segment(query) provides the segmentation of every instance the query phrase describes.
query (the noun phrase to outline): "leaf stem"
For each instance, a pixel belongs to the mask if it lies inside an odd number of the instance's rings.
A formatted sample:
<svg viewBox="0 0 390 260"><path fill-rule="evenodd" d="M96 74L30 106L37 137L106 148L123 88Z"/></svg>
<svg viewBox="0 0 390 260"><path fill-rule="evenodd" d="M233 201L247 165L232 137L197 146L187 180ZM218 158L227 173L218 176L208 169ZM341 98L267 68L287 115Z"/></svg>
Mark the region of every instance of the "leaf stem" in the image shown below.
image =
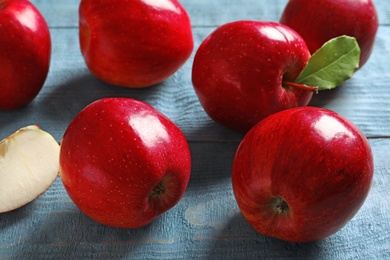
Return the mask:
<svg viewBox="0 0 390 260"><path fill-rule="evenodd" d="M318 94L318 92L319 88L316 86L310 86L303 84L296 83L292 82L283 82L283 84L289 87L297 88L303 90L310 91L315 93Z"/></svg>

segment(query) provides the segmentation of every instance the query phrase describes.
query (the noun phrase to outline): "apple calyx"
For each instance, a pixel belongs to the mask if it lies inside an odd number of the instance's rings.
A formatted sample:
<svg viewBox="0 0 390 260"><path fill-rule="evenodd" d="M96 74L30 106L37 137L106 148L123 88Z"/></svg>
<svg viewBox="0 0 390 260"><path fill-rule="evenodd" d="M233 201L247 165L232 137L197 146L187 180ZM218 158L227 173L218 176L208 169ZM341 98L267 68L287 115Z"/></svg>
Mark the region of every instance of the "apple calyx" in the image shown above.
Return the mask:
<svg viewBox="0 0 390 260"><path fill-rule="evenodd" d="M165 191L165 187L163 181L165 180L160 181L155 187L154 187L149 196L150 200L151 199L158 197L163 194L164 194L166 190Z"/></svg>
<svg viewBox="0 0 390 260"><path fill-rule="evenodd" d="M272 201L272 206L274 210L277 214L278 215L285 215L290 213L290 209L288 204L285 200L280 197L275 197Z"/></svg>
<svg viewBox="0 0 390 260"><path fill-rule="evenodd" d="M309 86L305 84L296 83L287 81L288 82L283 82L283 86L286 88L296 88L307 91L310 91L316 94L318 94L319 87L317 86Z"/></svg>

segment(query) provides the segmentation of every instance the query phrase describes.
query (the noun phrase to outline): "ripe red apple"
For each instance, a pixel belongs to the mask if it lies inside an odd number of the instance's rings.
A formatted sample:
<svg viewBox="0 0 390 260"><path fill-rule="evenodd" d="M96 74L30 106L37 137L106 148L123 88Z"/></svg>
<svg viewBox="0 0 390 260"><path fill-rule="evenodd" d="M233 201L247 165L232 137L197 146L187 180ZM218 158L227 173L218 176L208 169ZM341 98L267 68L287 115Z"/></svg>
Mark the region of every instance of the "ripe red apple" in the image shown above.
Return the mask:
<svg viewBox="0 0 390 260"><path fill-rule="evenodd" d="M378 18L374 3L370 0L312 0L289 0L281 17L280 22L289 26L296 30L305 40L310 51L313 53L318 49L326 42L331 39L338 36L345 35L355 37L361 49L360 68L366 63L370 56L373 48L378 26Z"/></svg>
<svg viewBox="0 0 390 260"><path fill-rule="evenodd" d="M245 20L224 24L211 33L202 43L196 53L193 64L192 77L193 85L201 104L206 112L211 118L225 126L244 132L249 130L254 125L267 116L278 111L294 107L307 105L311 99L314 90L310 88L304 89L287 85L286 82L293 82L304 68L310 57L310 53L303 39L295 31L284 25L274 22L249 21Z"/></svg>
<svg viewBox="0 0 390 260"><path fill-rule="evenodd" d="M0 0L0 94L0 109L16 109L26 105L32 101L40 91L44 84L49 70L51 53L51 40L48 25L38 9L29 0Z"/></svg>
<svg viewBox="0 0 390 260"><path fill-rule="evenodd" d="M134 0L130 1L122 0L82 0L79 9L79 37L82 54L89 69L95 76L108 83L119 86L140 88L150 86L162 82L180 68L189 57L193 49L193 41L192 30L188 14L181 4L176 0Z"/></svg>
<svg viewBox="0 0 390 260"><path fill-rule="evenodd" d="M94 102L81 111L68 127L63 137L60 148L60 175L67 192L75 204L88 216L98 222L110 226L125 228L136 228L146 225L178 203L185 191L190 177L191 160L189 148L185 137L178 127L169 119L146 103L128 98L105 98Z"/></svg>
<svg viewBox="0 0 390 260"><path fill-rule="evenodd" d="M374 170L372 153L368 141L358 128L345 118L332 111L320 108L308 107L300 107L282 111L272 115L260 122L245 135L235 155L232 173L232 181L235 197L241 211L250 224L260 233L284 240L296 242L306 242L322 239L338 231L357 213L369 192Z"/></svg>

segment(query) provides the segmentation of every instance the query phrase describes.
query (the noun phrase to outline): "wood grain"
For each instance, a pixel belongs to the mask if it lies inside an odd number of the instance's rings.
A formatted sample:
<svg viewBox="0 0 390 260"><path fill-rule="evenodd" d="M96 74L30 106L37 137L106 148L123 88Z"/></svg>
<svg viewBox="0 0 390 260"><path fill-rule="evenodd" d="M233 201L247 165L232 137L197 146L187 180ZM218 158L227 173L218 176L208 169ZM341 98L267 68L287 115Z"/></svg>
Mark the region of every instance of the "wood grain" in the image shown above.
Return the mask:
<svg viewBox="0 0 390 260"><path fill-rule="evenodd" d="M374 50L369 62L341 87L335 90L322 92L314 97L310 105L331 109L345 116L358 126L368 138L374 154L375 172L372 188L366 202L356 216L338 233L321 241L305 244L288 243L260 235L251 228L239 211L232 192L231 181L231 166L235 151L243 135L213 122L202 109L191 84L191 68L195 51L205 37L221 24L238 19L278 20L287 0L266 1L262 0L222 1L182 0L191 17L195 42L194 53L184 66L170 78L161 84L142 90L126 89L108 85L96 79L86 68L78 46L78 0L33 0L47 20L52 34L53 50L50 71L43 90L31 104L19 110L11 111L0 111L0 140L22 126L37 123L60 142L65 129L78 112L91 102L100 98L114 96L132 97L149 103L172 119L184 132L189 142L193 159L192 173L188 189L179 204L146 227L134 230L115 229L97 224L78 210L66 193L59 177L47 192L33 202L15 211L0 215L0 259L390 259L390 145L390 73L388 67L390 56L390 5L388 1L374 0L379 14L380 25Z"/></svg>

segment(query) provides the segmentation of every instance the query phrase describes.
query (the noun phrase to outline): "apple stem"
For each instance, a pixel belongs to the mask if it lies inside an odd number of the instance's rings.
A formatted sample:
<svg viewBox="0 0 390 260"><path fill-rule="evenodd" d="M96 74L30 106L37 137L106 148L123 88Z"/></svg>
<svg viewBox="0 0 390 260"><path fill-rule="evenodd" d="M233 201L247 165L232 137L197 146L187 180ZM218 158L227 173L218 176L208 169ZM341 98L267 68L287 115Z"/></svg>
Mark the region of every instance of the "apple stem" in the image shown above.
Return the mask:
<svg viewBox="0 0 390 260"><path fill-rule="evenodd" d="M286 81L288 82L283 82L283 86L284 85L288 87L298 88L299 89L313 92L317 94L318 94L318 92L319 88L316 86L310 86L303 84L291 82Z"/></svg>

